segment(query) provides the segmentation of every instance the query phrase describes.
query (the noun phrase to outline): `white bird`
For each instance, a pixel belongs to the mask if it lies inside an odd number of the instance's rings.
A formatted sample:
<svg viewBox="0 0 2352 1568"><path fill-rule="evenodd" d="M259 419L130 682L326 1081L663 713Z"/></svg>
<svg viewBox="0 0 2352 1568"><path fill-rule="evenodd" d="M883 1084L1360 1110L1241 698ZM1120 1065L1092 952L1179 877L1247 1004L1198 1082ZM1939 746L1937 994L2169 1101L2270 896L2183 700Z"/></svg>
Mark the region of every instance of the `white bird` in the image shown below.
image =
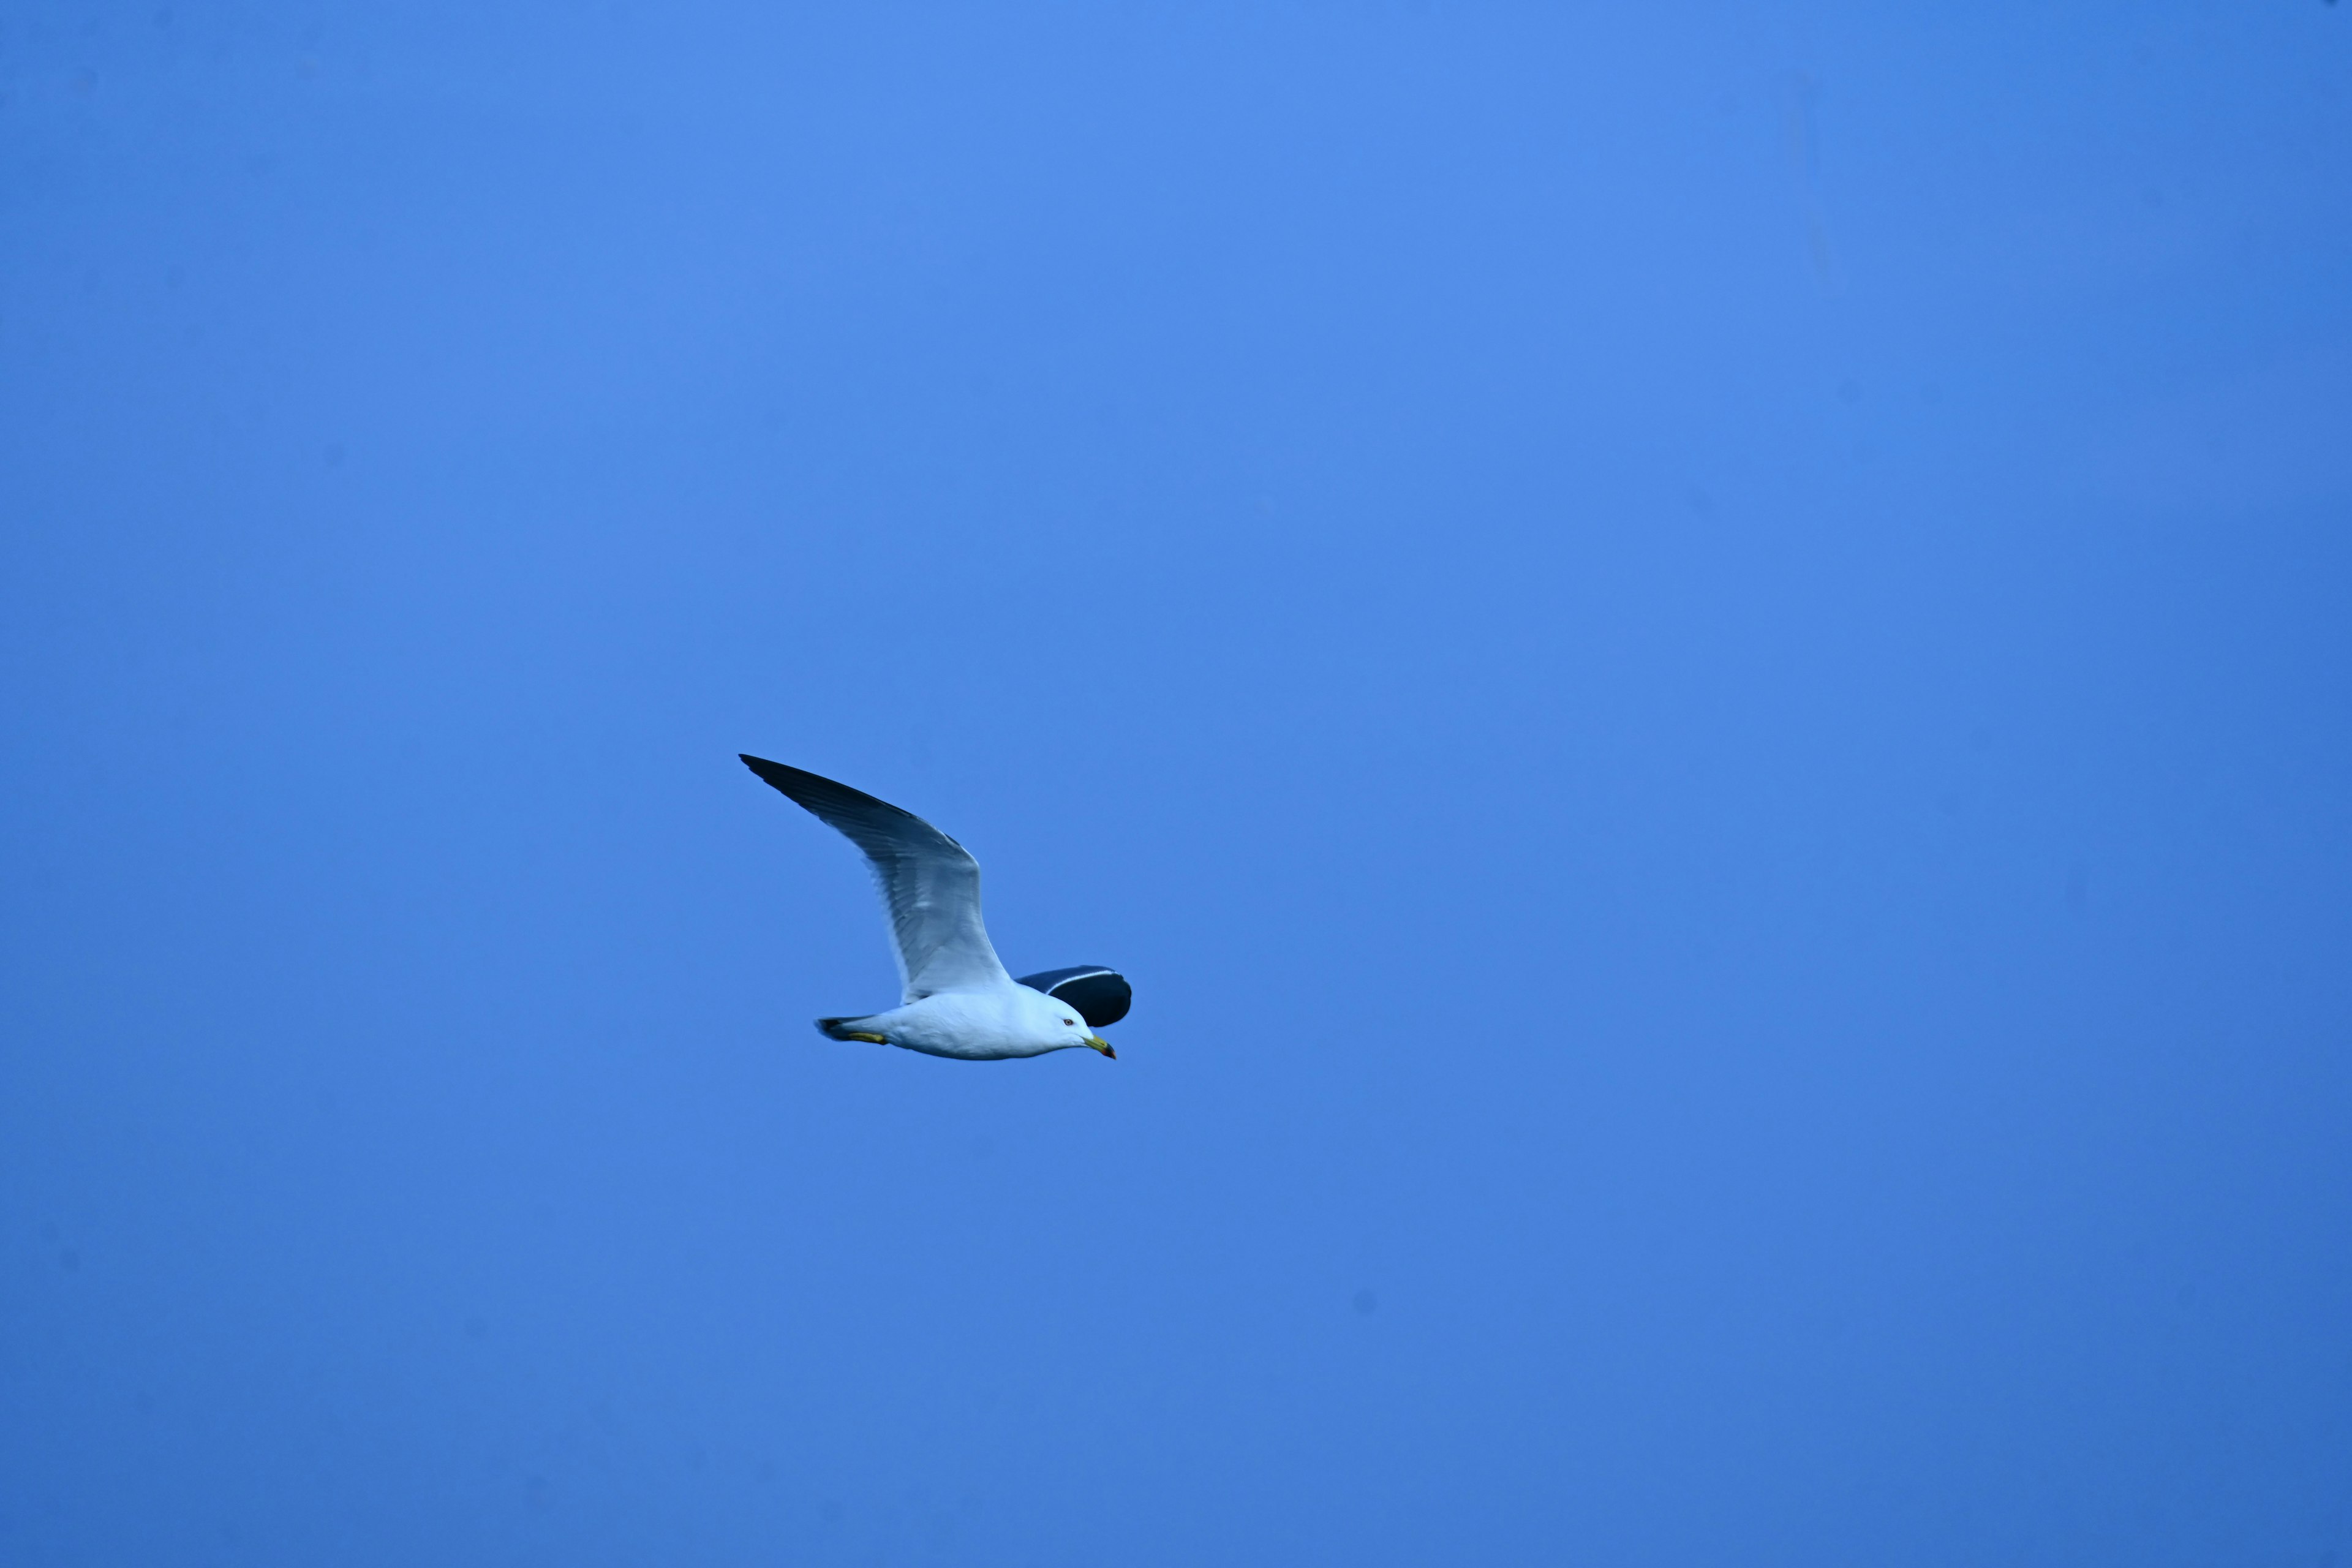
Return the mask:
<svg viewBox="0 0 2352 1568"><path fill-rule="evenodd" d="M1115 1052L1070 1002L1015 981L998 959L982 922L978 863L956 840L900 808L820 775L743 753L741 759L759 777L852 840L868 858L889 909L905 1005L873 1016L818 1019L817 1027L831 1038L891 1045L935 1056L964 1059L998 1059L1032 1057L1075 1047L1087 1047L1115 1059Z"/></svg>

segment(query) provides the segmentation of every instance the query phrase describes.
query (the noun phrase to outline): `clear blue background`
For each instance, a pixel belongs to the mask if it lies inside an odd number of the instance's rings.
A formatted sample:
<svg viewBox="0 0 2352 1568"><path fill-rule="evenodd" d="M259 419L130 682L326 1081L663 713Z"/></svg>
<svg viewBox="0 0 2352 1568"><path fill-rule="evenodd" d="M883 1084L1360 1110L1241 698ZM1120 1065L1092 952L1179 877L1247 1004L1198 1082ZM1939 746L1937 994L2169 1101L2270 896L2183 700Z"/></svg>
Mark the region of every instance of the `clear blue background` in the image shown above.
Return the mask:
<svg viewBox="0 0 2352 1568"><path fill-rule="evenodd" d="M2352 1561L2352 7L2294 4L1042 6L350 5L17 5L0 16L0 1558L13 1564L2328 1564ZM838 776L934 819L982 858L996 941L1015 969L1109 961L1138 984L1119 1053L974 1067L820 1040L808 1020L893 999L883 923L851 847L743 772L743 749Z"/></svg>

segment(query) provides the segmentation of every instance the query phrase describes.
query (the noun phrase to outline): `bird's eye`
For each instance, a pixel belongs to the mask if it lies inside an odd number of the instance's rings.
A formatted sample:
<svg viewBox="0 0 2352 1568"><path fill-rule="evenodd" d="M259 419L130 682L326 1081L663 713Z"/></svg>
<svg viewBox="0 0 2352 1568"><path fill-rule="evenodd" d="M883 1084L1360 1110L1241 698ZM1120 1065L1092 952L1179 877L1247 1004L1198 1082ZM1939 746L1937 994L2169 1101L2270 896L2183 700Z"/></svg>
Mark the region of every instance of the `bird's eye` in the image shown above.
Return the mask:
<svg viewBox="0 0 2352 1568"><path fill-rule="evenodd" d="M1066 1017L1063 1021L1066 1026L1075 1026L1076 1020Z"/></svg>

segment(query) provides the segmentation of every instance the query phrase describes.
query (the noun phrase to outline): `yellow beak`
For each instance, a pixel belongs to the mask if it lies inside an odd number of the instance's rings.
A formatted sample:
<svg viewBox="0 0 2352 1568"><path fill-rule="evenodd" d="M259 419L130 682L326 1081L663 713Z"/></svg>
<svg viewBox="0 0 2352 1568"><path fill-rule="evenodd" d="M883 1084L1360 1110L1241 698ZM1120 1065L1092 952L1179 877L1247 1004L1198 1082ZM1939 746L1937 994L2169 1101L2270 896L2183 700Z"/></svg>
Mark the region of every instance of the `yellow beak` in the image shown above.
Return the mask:
<svg viewBox="0 0 2352 1568"><path fill-rule="evenodd" d="M1084 1044L1097 1050L1108 1058L1116 1059L1116 1052L1109 1042L1097 1036L1090 1035L1086 1037Z"/></svg>

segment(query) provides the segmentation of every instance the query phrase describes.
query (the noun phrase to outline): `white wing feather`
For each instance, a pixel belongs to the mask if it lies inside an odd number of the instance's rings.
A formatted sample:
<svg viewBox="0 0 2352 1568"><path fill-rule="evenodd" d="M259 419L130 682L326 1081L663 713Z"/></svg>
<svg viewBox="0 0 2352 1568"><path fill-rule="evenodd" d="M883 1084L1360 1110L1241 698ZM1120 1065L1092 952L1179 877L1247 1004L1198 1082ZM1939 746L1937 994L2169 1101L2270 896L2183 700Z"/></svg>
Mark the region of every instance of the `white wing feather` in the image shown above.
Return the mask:
<svg viewBox="0 0 2352 1568"><path fill-rule="evenodd" d="M985 932L982 918L979 865L955 840L913 815L864 793L810 773L746 754L741 759L758 776L852 840L866 855L877 879L891 917L897 956L908 1004L944 991L980 989L1012 983Z"/></svg>

